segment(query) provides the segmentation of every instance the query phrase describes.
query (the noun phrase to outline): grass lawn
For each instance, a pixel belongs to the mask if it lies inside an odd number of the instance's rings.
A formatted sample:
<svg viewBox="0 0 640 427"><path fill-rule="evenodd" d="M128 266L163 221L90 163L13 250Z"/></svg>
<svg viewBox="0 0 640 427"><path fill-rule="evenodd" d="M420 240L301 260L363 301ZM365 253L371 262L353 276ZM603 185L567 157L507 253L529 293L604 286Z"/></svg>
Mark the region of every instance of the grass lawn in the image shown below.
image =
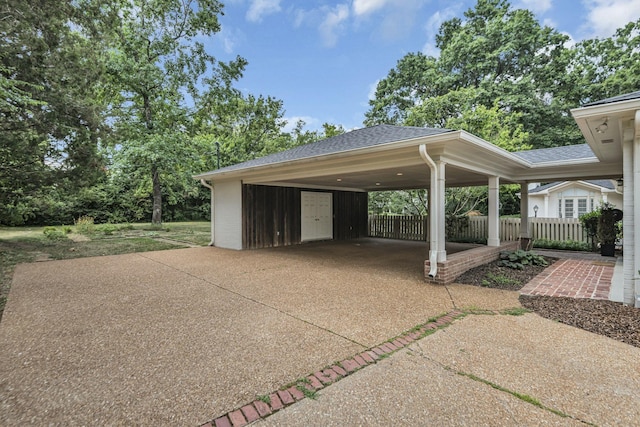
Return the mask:
<svg viewBox="0 0 640 427"><path fill-rule="evenodd" d="M179 223L166 223L161 227L153 226L149 223L131 224L85 224L74 226L42 227L0 227L0 321L9 291L15 266L20 263L52 259L66 259L171 249L192 246L206 246L210 240L210 222L181 222Z"/></svg>

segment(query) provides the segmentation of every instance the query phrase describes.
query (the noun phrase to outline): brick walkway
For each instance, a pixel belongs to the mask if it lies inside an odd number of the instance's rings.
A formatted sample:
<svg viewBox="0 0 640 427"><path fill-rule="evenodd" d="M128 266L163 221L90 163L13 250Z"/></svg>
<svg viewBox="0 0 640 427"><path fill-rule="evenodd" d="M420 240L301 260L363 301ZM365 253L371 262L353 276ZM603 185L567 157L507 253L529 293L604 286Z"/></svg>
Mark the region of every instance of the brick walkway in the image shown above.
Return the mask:
<svg viewBox="0 0 640 427"><path fill-rule="evenodd" d="M556 252L536 251L543 255L561 258L533 279L521 289L520 293L524 295L533 295L580 298L601 299L607 300L609 296L616 258L608 258L592 254L566 253Z"/></svg>

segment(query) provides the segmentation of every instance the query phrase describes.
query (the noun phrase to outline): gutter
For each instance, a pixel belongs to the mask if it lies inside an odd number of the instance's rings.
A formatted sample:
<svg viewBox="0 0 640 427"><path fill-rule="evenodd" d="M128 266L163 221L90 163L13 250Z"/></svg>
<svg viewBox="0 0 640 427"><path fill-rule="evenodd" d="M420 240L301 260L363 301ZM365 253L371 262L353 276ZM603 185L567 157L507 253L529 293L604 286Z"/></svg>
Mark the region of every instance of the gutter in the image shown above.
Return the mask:
<svg viewBox="0 0 640 427"><path fill-rule="evenodd" d="M430 204L429 214L430 220L430 253L429 257L430 265L430 270L428 274L429 278L434 278L437 274L438 269L437 265L438 243L436 230L438 226L438 210L436 204L438 198L432 197L436 191L437 185L438 172L437 167L432 158L428 155L425 144L421 144L419 147L419 152L421 157L430 169L430 192L429 196Z"/></svg>
<svg viewBox="0 0 640 427"><path fill-rule="evenodd" d="M211 215L211 220L210 218L211 224L211 239L208 245L209 246L214 246L215 229L214 212L214 187L206 182L204 179L200 179L200 183L205 187L209 189L210 189L211 195L210 205Z"/></svg>

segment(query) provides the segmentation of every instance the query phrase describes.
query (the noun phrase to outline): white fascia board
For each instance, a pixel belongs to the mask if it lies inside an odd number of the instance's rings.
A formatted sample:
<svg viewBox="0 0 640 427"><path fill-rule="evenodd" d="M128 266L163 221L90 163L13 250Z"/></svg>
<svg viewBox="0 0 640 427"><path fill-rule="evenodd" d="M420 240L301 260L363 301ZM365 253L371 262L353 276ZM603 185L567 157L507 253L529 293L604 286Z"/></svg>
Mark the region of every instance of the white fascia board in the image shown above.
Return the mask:
<svg viewBox="0 0 640 427"><path fill-rule="evenodd" d="M566 160L557 160L559 161L540 162L533 164L532 163L530 167L533 169L540 168L545 168L557 166L566 166L568 161ZM599 159L596 156L592 157L571 160L570 165L584 165L597 163L601 163Z"/></svg>
<svg viewBox="0 0 640 427"><path fill-rule="evenodd" d="M465 131L459 131L461 140L480 147L496 156L500 157L513 162L520 166L529 167L533 165L524 159L489 142L472 134Z"/></svg>
<svg viewBox="0 0 640 427"><path fill-rule="evenodd" d="M571 113L575 120L596 117L603 115L614 115L618 116L625 115L627 112L631 117L634 112L640 108L640 99L632 99L634 100L621 101L584 107L580 107L570 110Z"/></svg>
<svg viewBox="0 0 640 427"><path fill-rule="evenodd" d="M514 178L518 175L513 173L513 171L503 168L492 168L478 165L478 163L473 164L469 162L456 159L446 156L433 156L441 160L447 165L455 166L457 168L465 170L489 177L490 176L498 176L506 180L515 182L521 180Z"/></svg>

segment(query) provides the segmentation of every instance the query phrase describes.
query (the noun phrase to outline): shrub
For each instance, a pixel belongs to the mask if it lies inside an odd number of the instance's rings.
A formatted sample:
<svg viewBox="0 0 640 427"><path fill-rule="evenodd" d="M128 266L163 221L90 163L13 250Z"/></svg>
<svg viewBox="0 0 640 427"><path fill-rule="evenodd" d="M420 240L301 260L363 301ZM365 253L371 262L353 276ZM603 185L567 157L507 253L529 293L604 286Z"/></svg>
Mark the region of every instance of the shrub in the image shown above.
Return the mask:
<svg viewBox="0 0 640 427"><path fill-rule="evenodd" d="M67 239L66 233L62 230L60 230L55 227L46 227L43 229L43 233L48 240L56 241L57 240L62 240Z"/></svg>
<svg viewBox="0 0 640 427"><path fill-rule="evenodd" d="M538 248L553 249L562 250L583 251L588 252L592 250L589 244L590 243L569 240L565 241L560 241L544 239L538 239L533 242L533 246Z"/></svg>
<svg viewBox="0 0 640 427"><path fill-rule="evenodd" d="M94 234L95 230L94 218L89 216L80 216L75 222L76 229L78 233L88 235Z"/></svg>
<svg viewBox="0 0 640 427"><path fill-rule="evenodd" d="M468 229L469 225L469 217L465 215L446 215L445 222L446 232L447 236L456 236L461 234Z"/></svg>
<svg viewBox="0 0 640 427"><path fill-rule="evenodd" d="M457 243L469 243L486 245L487 243L487 239L485 238L474 238L470 237L466 238L467 237L463 237L459 238L455 238L447 239L448 242Z"/></svg>
<svg viewBox="0 0 640 427"><path fill-rule="evenodd" d="M514 251L504 251L500 253L500 260L497 265L514 269L523 270L525 265L546 266L549 264L548 263L543 256L528 251L520 250Z"/></svg>
<svg viewBox="0 0 640 427"><path fill-rule="evenodd" d="M105 235L113 235L113 233L119 229L116 225L106 223L108 224L103 224L96 227L96 231L101 233Z"/></svg>

